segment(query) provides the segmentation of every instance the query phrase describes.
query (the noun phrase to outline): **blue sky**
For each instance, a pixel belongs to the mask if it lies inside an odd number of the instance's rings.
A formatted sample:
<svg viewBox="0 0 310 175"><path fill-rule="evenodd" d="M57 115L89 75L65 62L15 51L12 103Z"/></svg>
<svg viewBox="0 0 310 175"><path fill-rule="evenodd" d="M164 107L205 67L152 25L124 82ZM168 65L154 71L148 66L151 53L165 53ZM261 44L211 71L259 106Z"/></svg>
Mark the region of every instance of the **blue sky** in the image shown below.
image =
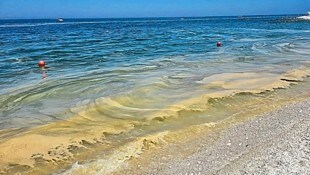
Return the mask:
<svg viewBox="0 0 310 175"><path fill-rule="evenodd" d="M197 16L218 16L241 15L266 14L298 14L310 11L310 0L0 0L0 18L54 18L58 17L69 18L92 18L131 17L164 17Z"/></svg>

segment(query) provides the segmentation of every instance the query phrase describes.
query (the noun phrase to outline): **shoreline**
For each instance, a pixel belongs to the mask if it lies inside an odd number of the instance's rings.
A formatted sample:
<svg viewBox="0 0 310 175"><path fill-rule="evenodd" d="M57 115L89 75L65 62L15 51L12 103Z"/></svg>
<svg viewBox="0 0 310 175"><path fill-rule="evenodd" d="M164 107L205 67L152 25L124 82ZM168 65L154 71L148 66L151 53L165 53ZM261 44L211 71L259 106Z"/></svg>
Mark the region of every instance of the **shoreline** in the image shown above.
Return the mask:
<svg viewBox="0 0 310 175"><path fill-rule="evenodd" d="M211 106L216 106L221 107L221 102L225 101L225 107L235 109L241 110L233 115L226 116L222 120L205 122L187 127L169 131L163 130L149 134L132 137L130 133L123 135L129 139L121 145L112 144L110 141L94 143L85 141L81 144L85 147L72 147L72 151L63 146L48 151L50 156L54 155L65 155L68 161L55 160L55 163L42 159L43 155L36 155L33 160L36 161L38 166L31 168L21 165L11 165L12 169L8 169L7 173L12 174L19 171L23 167L25 173L32 174L46 174L53 172L63 174L86 174L84 173L95 174L99 172L103 174L153 174L147 170L157 169L157 165L161 167L166 163L161 163L166 161L175 162L175 155L181 160L197 152L197 144L201 145L199 149L206 147L212 147L219 136L218 134L224 132L232 127L245 123L254 119L262 113L276 110L282 106L293 103L310 99L310 95L307 90L309 87L309 79L306 78L304 83L297 85L293 85L286 89L280 89L255 95L238 94L229 98L223 99L210 103ZM30 139L42 142L43 138L35 139L27 137L26 136L24 140ZM65 143L61 140L52 140L55 145L60 142ZM183 116L184 122L189 122L186 116ZM242 103L235 103L241 100L246 100ZM155 166L150 168L148 164ZM156 174L162 174L162 172L156 172ZM39 135L32 135L37 138ZM16 151L21 151L24 149L19 149ZM20 156L20 153L14 155ZM45 162L51 164L42 164ZM144 170L143 167L149 167ZM193 121L193 118L188 119ZM41 135L46 137L48 135Z"/></svg>
<svg viewBox="0 0 310 175"><path fill-rule="evenodd" d="M219 136L218 134L224 132L234 126L253 120L262 113L276 110L288 104L295 103L310 99L310 95L307 90L310 84L307 77L304 82L297 85L293 85L289 88L285 89L280 89L262 94L253 95L239 94L226 99L221 99L220 103L215 101L209 105L215 106L219 105L224 100L226 104L231 104L227 108L233 108L244 109L233 115L226 116L223 120L205 122L180 129L168 131L164 130L145 135L138 135L134 137L130 133L123 135L129 139L121 145L114 144L110 141L94 143L85 141L82 143L84 148L72 147L76 154L68 155L72 153L63 146L59 148L52 149L49 154L52 153L56 155L63 155L67 156L68 161L55 160L55 163L43 164L45 162L50 163L42 158L42 155L33 158L38 163L33 168L29 168L13 164L12 169L8 169L7 173L12 174L24 168L26 174L47 174L51 172L63 174L85 174L85 172L92 174L100 173L101 174L153 174L147 170L157 169L157 166L161 167L166 164L165 161L171 160L171 162L175 161L175 156L181 160L197 152L197 144L201 145L199 149L206 147L212 147ZM189 122L187 117L183 116L184 122ZM239 103L241 99L246 101ZM155 166L150 168L148 164ZM162 174L160 171L154 174ZM59 142L54 141L55 144ZM151 162L155 162L153 165ZM143 167L147 167L145 170ZM193 118L188 119L193 120Z"/></svg>
<svg viewBox="0 0 310 175"><path fill-rule="evenodd" d="M309 149L310 139L309 131L310 121L310 99L304 101L286 105L274 111L268 112L243 122L236 123L221 131L202 134L201 137L197 137L175 147L168 145L154 152L151 151L140 157L130 160L124 169L114 174L268 174L272 173L281 174L303 173L305 174L310 173L310 153Z"/></svg>

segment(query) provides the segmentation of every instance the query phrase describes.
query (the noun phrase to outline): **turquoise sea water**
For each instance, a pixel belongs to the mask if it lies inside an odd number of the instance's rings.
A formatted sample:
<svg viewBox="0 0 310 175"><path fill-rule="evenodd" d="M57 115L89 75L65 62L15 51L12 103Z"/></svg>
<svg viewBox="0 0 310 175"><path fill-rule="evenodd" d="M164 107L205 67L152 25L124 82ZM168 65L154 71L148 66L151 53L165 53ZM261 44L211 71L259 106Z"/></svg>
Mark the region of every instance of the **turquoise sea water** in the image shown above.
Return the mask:
<svg viewBox="0 0 310 175"><path fill-rule="evenodd" d="M54 171L76 175L75 171L86 172L112 172L111 168L132 156L139 154L146 141L144 137L155 137L156 133L176 130L190 126L216 121L237 115L249 113L277 102L303 95L308 86L301 86L300 91L290 96L285 92L263 93L277 89L290 88L291 83L295 84L310 76L310 21L297 18L298 14L278 16L212 17L190 18L105 19L67 19L62 23L58 23L54 20L0 20L0 174L7 166L10 173L38 170L37 174L49 174ZM93 165L83 167L76 163L70 168L73 163L77 161L99 160ZM47 67L44 71L37 66L40 60L46 61ZM95 158L87 153L79 154L84 148L93 154L101 153ZM223 43L222 47L215 47L218 41ZM45 168L31 169L38 166Z"/></svg>
<svg viewBox="0 0 310 175"><path fill-rule="evenodd" d="M129 100L120 105L138 108L158 109L194 95L200 93L196 82L209 75L228 72L262 71L266 69L280 73L309 61L310 21L296 19L295 16L254 16L246 17L167 18L129 19L66 19L64 23L58 23L53 20L0 20L0 129L31 127L67 118L77 113L75 108L80 108L94 102L100 98L114 98L122 96ZM41 71L36 64L40 60L45 60L48 67L46 71ZM113 117L136 117L125 111ZM135 98L144 99L146 103L138 104L132 102ZM224 44L220 49L215 46L218 40ZM47 73L47 78L42 79L43 72ZM164 88L160 83L165 83Z"/></svg>

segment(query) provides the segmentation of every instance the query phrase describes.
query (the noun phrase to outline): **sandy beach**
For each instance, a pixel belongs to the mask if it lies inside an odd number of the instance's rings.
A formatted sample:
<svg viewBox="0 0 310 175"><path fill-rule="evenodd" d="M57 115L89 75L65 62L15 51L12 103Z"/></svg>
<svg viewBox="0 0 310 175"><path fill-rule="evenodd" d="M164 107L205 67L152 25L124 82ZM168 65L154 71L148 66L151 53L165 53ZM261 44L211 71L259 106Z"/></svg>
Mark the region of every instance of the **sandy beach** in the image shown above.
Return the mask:
<svg viewBox="0 0 310 175"><path fill-rule="evenodd" d="M219 131L209 132L201 137L195 137L191 139L183 144L175 145L168 145L162 148L160 152L156 151L156 154L149 152L148 155L133 159L124 170L115 174L222 174L304 174L310 174L310 133L309 129L310 123L310 100L286 105L275 111L269 112L246 121L234 124L226 129Z"/></svg>

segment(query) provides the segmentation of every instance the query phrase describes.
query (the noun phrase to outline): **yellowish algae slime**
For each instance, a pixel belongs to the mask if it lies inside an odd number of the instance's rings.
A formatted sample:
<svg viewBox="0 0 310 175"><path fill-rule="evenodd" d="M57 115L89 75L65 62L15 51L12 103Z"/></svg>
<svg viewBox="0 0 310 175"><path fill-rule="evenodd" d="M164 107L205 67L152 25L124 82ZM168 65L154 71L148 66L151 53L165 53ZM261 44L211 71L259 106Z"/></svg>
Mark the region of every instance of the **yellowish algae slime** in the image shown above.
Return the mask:
<svg viewBox="0 0 310 175"><path fill-rule="evenodd" d="M123 146L122 146L116 150L110 155L105 159L100 159L85 165L80 165L76 162L71 169L63 173L63 175L82 174L99 174L97 175L104 174L109 174L117 170L123 165L130 159L139 157L143 152L143 151L148 149L153 148L158 144L161 144L166 142L163 138L170 132L164 132L156 134L147 136L146 136L142 138L138 138L131 142Z"/></svg>
<svg viewBox="0 0 310 175"><path fill-rule="evenodd" d="M140 155L145 148L160 142L165 142L163 138L167 137L169 129L159 132L150 125L158 120L163 121L168 118L167 123L174 125L172 128L182 128L181 126L188 126L186 118L175 120L171 119L180 117L180 113L185 113L189 119L193 115L199 114L212 116L219 121L231 116L254 115L260 111L269 110L274 103L272 99L258 99L251 103L245 100L248 104L241 101L236 104L226 104L226 108L220 110L210 104L210 100L221 101L221 98L230 97L242 93L250 93L255 94L280 88L287 88L292 84L304 80L304 78L310 76L310 71L307 66L301 68L289 71L281 75L270 73L256 73L252 72L244 73L227 73L211 75L196 83L202 84L202 89L208 89L208 93L202 94L165 107L159 110L144 110L140 108L133 110L133 108L126 109L126 107L114 102L109 99L102 98L81 111L75 116L67 120L59 121L43 126L33 128L27 131L12 137L4 137L0 142L0 167L5 173L5 169L10 169L10 165L25 165L33 168L39 159L49 163L57 163L63 161L73 161L75 156L70 148L74 147L87 149L86 143L89 145L104 144L108 136L113 135L122 135L131 132L140 127L154 129L154 133L151 131L144 131L149 133L128 141L125 145L118 147L105 159L97 160L102 161L97 164L90 165L94 172L111 172L116 170L129 159ZM112 113L116 116L109 116L105 110L113 111L120 108L122 112L116 111ZM127 119L122 116L118 116L121 112L124 116L129 109L131 114ZM207 117L202 119L195 119L196 123L202 122L203 123L208 121ZM248 105L249 110L239 109L238 105ZM108 164L110 169L101 166L108 162L113 162ZM141 117L131 118L130 116L134 116L134 112ZM182 124L176 127L173 123ZM3 136L7 132L1 132Z"/></svg>

